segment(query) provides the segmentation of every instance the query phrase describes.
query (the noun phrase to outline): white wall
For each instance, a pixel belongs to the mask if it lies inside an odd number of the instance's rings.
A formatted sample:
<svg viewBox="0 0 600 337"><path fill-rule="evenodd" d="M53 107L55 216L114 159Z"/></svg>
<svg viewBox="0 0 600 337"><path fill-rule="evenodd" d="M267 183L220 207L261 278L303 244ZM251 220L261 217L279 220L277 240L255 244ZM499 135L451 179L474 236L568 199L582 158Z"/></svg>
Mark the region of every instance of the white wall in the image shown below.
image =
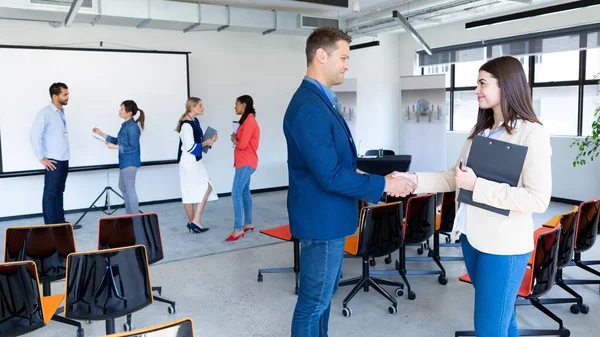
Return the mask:
<svg viewBox="0 0 600 337"><path fill-rule="evenodd" d="M427 29L420 29L419 33L432 48L479 41L487 39L517 35L598 22L600 15L600 7L599 6L550 15L498 25L483 27L478 29L464 30L464 23L450 24ZM575 148L569 148L573 137L561 137L557 136L552 138L553 155L552 160L553 182L553 197L584 200L600 195L600 163L597 161L580 168L572 168L571 164L576 155ZM400 65L399 76L413 75L416 63L415 52L422 48L407 34L389 34L397 38L396 42L400 48L400 55L396 62ZM447 132L447 162L449 167L455 164L458 155L467 135L461 132ZM391 118L395 118L394 112L387 112ZM576 114L570 114L576 119ZM473 74L475 80L477 74Z"/></svg>
<svg viewBox="0 0 600 337"><path fill-rule="evenodd" d="M223 32L197 32L189 33L83 24L75 24L69 28L52 28L46 23L37 23L0 20L0 31L14 33L0 34L0 44L47 46L67 45L76 47L97 48L102 40L106 48L116 48L114 43L143 49L190 51L190 75L191 95L201 97L206 107L205 115L201 120L203 127L210 125L220 131L220 138L209 154L203 159L218 193L230 192L234 172L233 165L233 151L229 138L232 120L238 120L233 111L236 97L246 93L254 97L261 134L259 154L259 167L252 180L251 189L287 186L286 148L282 128L282 120L289 100L301 81L306 69L304 51L305 37L285 36L274 34L263 36L259 33ZM0 217L37 213L41 213L41 200L43 184L43 175L17 178L0 178ZM141 167L138 174L137 187L140 201L150 201L180 198L179 178L177 165ZM65 209L77 209L89 206L106 185L106 171L70 173L67 181ZM110 184L117 190L118 170L110 170ZM184 108L186 102L181 102L181 109L173 112L173 129ZM107 99L118 101L125 99L114 92L106 92ZM14 111L29 119L38 111ZM29 144L18 144L26 151L30 151ZM151 123L153 117L149 114L146 122ZM115 81L123 80L116 73Z"/></svg>

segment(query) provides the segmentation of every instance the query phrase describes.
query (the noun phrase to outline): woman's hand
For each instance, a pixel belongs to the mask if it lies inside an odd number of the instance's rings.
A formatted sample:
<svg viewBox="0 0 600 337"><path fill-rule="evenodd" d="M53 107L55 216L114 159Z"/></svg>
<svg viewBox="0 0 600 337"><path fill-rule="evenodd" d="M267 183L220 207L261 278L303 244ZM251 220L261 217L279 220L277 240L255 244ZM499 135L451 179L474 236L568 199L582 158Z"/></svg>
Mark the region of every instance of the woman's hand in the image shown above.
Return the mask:
<svg viewBox="0 0 600 337"><path fill-rule="evenodd" d="M111 143L106 143L108 148L111 149L117 149L119 148L118 145Z"/></svg>
<svg viewBox="0 0 600 337"><path fill-rule="evenodd" d="M466 190L473 191L477 177L472 169L468 167L465 167L462 169L457 166L454 171L454 177L456 181L457 187Z"/></svg>
<svg viewBox="0 0 600 337"><path fill-rule="evenodd" d="M235 132L234 134L233 132L230 137L231 138L231 142L235 144L237 139L236 136Z"/></svg>
<svg viewBox="0 0 600 337"><path fill-rule="evenodd" d="M93 131L96 135L97 134L106 139L107 137L107 135L99 129L95 127L94 129L93 127Z"/></svg>
<svg viewBox="0 0 600 337"><path fill-rule="evenodd" d="M211 138L214 145L214 142L216 142L218 138L218 133L216 134Z"/></svg>

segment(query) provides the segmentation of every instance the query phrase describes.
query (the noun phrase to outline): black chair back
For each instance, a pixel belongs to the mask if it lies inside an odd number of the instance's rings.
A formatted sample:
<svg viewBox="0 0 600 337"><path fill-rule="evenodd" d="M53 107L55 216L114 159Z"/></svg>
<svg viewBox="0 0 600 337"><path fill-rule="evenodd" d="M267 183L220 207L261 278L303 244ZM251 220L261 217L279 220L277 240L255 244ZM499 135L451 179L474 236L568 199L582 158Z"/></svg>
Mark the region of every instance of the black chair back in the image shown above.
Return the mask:
<svg viewBox="0 0 600 337"><path fill-rule="evenodd" d="M425 194L423 195L412 196L407 199L405 222L405 243L420 243L432 236L435 230L435 194Z"/></svg>
<svg viewBox="0 0 600 337"><path fill-rule="evenodd" d="M440 212L441 218L439 231L441 232L450 233L453 228L455 216L456 214L455 201L456 191L442 193L442 202L440 208Z"/></svg>
<svg viewBox="0 0 600 337"><path fill-rule="evenodd" d="M10 262L25 261L29 260L35 262L40 282L43 283L51 282L65 278L66 270L66 260L68 255L76 251L72 224L56 224L54 225L28 226L26 227L11 227L7 228L5 238L5 250L4 262Z"/></svg>
<svg viewBox="0 0 600 337"><path fill-rule="evenodd" d="M579 207L579 213L577 223L577 229L575 251L579 253L589 250L594 244L597 236L600 211L600 197L595 199L581 203Z"/></svg>
<svg viewBox="0 0 600 337"><path fill-rule="evenodd" d="M31 261L24 261L13 263L0 263L0 336L5 337L19 336L25 334L42 327L45 325L43 314L41 297L35 264Z"/></svg>
<svg viewBox="0 0 600 337"><path fill-rule="evenodd" d="M152 303L153 299L150 282L146 251L143 245L70 254L67 260L65 316L69 318L84 320L108 320L127 315L143 308Z"/></svg>
<svg viewBox="0 0 600 337"><path fill-rule="evenodd" d="M193 323L190 318L185 318L175 321L160 325L150 327L133 331L121 333L114 335L108 335L103 337L194 337Z"/></svg>
<svg viewBox="0 0 600 337"><path fill-rule="evenodd" d="M103 217L99 221L98 250L117 248L141 244L145 246L147 251L149 264L153 264L163 259L164 255L160 231L159 221L157 213L150 213L126 215L120 216Z"/></svg>
<svg viewBox="0 0 600 337"><path fill-rule="evenodd" d="M401 202L377 205L362 208L360 218L360 234L358 255L373 257L378 257L387 255L399 249L404 244L403 215L403 206Z"/></svg>
<svg viewBox="0 0 600 337"><path fill-rule="evenodd" d="M559 221L561 226L561 230L559 246L557 266L558 269L561 269L569 265L573 257L575 248L575 239L577 219L578 213L578 209L569 212L561 215Z"/></svg>
<svg viewBox="0 0 600 337"><path fill-rule="evenodd" d="M559 245L561 226L557 225L555 228L549 229L540 234L537 238L533 259L533 263L531 267L532 279L532 289L530 297L537 298L549 292L554 283L557 270L557 266L559 251Z"/></svg>

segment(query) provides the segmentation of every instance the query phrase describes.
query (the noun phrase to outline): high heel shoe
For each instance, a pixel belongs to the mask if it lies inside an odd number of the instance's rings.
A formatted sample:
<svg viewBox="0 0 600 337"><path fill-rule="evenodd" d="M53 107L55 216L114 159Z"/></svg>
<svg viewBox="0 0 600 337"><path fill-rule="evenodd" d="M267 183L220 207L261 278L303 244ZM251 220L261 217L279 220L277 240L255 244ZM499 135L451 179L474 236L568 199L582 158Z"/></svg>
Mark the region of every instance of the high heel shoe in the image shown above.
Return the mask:
<svg viewBox="0 0 600 337"><path fill-rule="evenodd" d="M187 227L190 233L201 233L205 232L209 230L209 228L202 228L197 225L193 223L189 223L188 222Z"/></svg>
<svg viewBox="0 0 600 337"><path fill-rule="evenodd" d="M253 225L251 225L243 229L244 233L248 231L252 231L253 232L255 228Z"/></svg>
<svg viewBox="0 0 600 337"><path fill-rule="evenodd" d="M237 236L233 236L231 233L225 240L226 241L236 241L242 237L244 236L245 232L243 232L239 235Z"/></svg>

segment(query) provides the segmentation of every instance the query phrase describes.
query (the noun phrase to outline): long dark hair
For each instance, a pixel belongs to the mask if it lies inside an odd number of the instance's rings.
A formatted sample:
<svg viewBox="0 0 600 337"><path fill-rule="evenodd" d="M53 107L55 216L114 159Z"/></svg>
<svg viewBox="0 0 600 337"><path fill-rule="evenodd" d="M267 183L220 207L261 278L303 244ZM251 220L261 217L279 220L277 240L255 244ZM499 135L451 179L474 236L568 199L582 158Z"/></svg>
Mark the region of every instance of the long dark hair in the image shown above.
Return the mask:
<svg viewBox="0 0 600 337"><path fill-rule="evenodd" d="M247 118L249 114L253 114L255 117L256 113L253 104L253 100L251 96L247 95L243 95L239 97L236 100L242 104L246 104L245 110L241 117L238 124L242 125L243 123Z"/></svg>
<svg viewBox="0 0 600 337"><path fill-rule="evenodd" d="M133 117L134 116L139 112L139 116L136 121L139 125L142 130L144 129L145 118L145 114L143 110L139 109L136 103L132 100L125 100L121 104L124 108L126 112L131 112Z"/></svg>
<svg viewBox="0 0 600 337"><path fill-rule="evenodd" d="M523 67L519 60L510 56L502 56L489 61L480 67L479 71L485 71L489 73L498 80L501 96L501 108L503 116L504 126L507 132L511 134L513 130L514 122L519 119L534 123L542 124L534 112L530 91ZM479 109L477 120L473 133L468 137L471 138L494 125L493 109Z"/></svg>

